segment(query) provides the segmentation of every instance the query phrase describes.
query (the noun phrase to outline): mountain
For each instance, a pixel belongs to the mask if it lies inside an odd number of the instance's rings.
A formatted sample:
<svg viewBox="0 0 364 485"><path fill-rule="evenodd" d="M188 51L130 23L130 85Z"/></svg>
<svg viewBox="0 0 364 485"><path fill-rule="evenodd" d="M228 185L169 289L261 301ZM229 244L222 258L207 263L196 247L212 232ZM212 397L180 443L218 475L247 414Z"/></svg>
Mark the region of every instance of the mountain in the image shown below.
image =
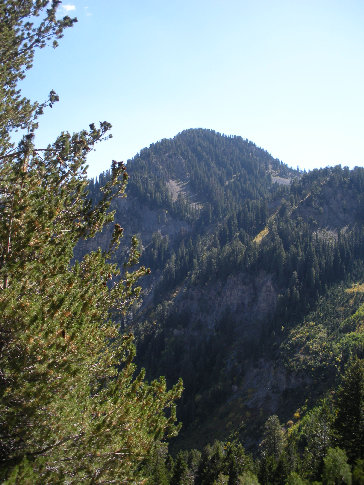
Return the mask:
<svg viewBox="0 0 364 485"><path fill-rule="evenodd" d="M334 386L342 368L351 356L363 354L362 319L364 263L364 168L329 167L305 173L290 168L250 142L239 137L225 136L210 130L185 130L172 139L163 140L143 150L127 164L129 178L128 197L114 202L115 219L125 230L125 244L134 233L139 237L142 253L141 262L151 268L153 274L144 280L143 300L122 322L124 329L131 329L137 334L139 363L147 368L149 377L164 374L170 383L181 375L186 389L178 411L184 427L174 447L201 447L216 438L222 439L238 428L248 447L257 442L263 424L269 415L276 414L286 422L305 405L310 406ZM111 236L111 228L96 240L79 246L80 253L91 247L106 246ZM102 186L110 175L106 172L90 183L90 196L96 200ZM117 261L127 250L126 243L115 256Z"/></svg>

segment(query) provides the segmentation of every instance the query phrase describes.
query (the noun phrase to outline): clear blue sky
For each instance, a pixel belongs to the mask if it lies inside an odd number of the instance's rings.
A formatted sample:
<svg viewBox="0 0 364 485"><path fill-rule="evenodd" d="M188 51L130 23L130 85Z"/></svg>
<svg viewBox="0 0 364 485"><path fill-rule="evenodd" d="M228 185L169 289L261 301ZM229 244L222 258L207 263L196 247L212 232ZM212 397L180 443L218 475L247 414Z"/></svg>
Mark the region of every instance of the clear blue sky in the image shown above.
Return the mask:
<svg viewBox="0 0 364 485"><path fill-rule="evenodd" d="M42 118L38 140L41 145L50 141L62 130L77 131L88 127L88 123L108 120L113 126L113 139L102 144L89 158L89 176L95 176L109 168L112 159L127 161L143 148L163 138L172 137L184 129L202 127L249 139L289 165L307 169L341 163L351 167L364 164L364 0L73 0L63 2L62 12L78 17L78 23L66 33L57 49L44 49L37 54L34 66L23 85L23 93L34 99L44 99L52 88L60 95L60 102Z"/></svg>

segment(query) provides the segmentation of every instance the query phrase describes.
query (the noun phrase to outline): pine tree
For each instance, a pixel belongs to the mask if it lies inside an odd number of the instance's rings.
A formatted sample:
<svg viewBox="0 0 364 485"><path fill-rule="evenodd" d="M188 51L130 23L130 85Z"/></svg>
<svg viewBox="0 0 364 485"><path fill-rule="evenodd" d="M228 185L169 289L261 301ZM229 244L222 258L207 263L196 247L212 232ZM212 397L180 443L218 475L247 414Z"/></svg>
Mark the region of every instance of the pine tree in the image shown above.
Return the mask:
<svg viewBox="0 0 364 485"><path fill-rule="evenodd" d="M334 427L337 432L339 445L346 450L348 457L352 463L357 459L362 459L364 455L364 445L363 441L364 427L364 360L357 358L348 364L343 379L341 386L339 389L337 399L337 415L334 423Z"/></svg>
<svg viewBox="0 0 364 485"><path fill-rule="evenodd" d="M351 485L352 481L352 475L350 470L350 466L347 462L347 457L345 451L337 447L335 448L329 448L327 454L324 459L324 467L322 476L324 485L329 485L344 484Z"/></svg>
<svg viewBox="0 0 364 485"><path fill-rule="evenodd" d="M278 416L274 415L268 418L264 426L264 438L260 445L261 447L263 457L264 456L272 456L277 462L283 450L285 445L286 440L284 431L279 421Z"/></svg>
<svg viewBox="0 0 364 485"><path fill-rule="evenodd" d="M38 150L33 143L36 118L45 106L22 99L16 84L31 65L35 48L61 37L64 28L75 23L70 19L56 20L56 8L60 2L2 0L0 8L0 49L2 65L0 76L2 98L0 126L0 310L2 317L0 328L0 479L6 483L103 483L111 481L141 483L145 474L143 463L153 452L157 441L176 434L175 400L181 395L181 382L167 392L164 377L147 384L144 371L137 373L133 360L135 353L132 335L119 335L116 316L123 314L139 295L138 279L148 271L143 267L130 269L139 260L138 243L134 237L124 271L110 261L122 235L122 228L115 224L109 249L88 254L81 261L74 261L73 251L79 239L92 237L114 219L109 207L113 198L124 195L127 176L124 164L113 162L110 178L98 203L93 205L87 198L86 157L95 144L107 136L111 125L105 122L73 135L63 132L53 144ZM11 142L12 129L27 128L27 133L16 148ZM35 28L31 23L32 15L44 15ZM50 103L57 99L55 93L51 93Z"/></svg>
<svg viewBox="0 0 364 485"><path fill-rule="evenodd" d="M33 131L36 127L36 120L46 106L51 105L59 99L56 93L51 91L49 99L41 103L32 103L29 99L22 97L17 83L25 77L25 71L32 67L35 50L44 47L52 42L53 47L57 47L58 41L63 35L64 29L73 25L77 20L66 16L61 19L56 18L57 8L61 2L57 0L24 0L20 2L16 0L1 0L0 5L0 57L1 61L0 80L0 156L8 155L12 147L11 136L12 131L23 128Z"/></svg>

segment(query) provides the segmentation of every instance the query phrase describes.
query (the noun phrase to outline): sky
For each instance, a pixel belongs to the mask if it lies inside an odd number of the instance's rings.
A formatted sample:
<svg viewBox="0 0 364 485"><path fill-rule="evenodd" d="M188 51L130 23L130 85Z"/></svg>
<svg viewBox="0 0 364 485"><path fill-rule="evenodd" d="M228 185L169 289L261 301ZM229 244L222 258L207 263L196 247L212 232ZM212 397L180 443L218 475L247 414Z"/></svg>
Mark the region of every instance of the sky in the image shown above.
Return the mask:
<svg viewBox="0 0 364 485"><path fill-rule="evenodd" d="M230 135L238 135L250 140L290 166L308 170L331 165L364 166L364 0L73 0L63 2L58 14L76 16L79 22L66 31L58 49L46 48L36 54L34 65L21 85L23 94L34 100L44 100L53 88L61 100L41 118L37 140L38 146L52 141L62 131L76 132L88 127L89 123L107 120L112 124L113 139L104 142L88 157L89 176L94 177L109 168L113 159L126 161L151 144L190 128L206 128Z"/></svg>

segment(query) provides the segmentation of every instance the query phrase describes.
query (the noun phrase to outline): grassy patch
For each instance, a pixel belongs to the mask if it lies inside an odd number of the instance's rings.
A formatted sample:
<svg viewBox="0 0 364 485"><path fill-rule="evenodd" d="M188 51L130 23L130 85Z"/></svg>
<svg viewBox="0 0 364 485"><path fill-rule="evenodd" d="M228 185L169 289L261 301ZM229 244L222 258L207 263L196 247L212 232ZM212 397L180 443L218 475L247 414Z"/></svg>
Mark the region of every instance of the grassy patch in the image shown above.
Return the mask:
<svg viewBox="0 0 364 485"><path fill-rule="evenodd" d="M345 291L348 293L364 293L364 283L354 283L351 288L347 288Z"/></svg>

